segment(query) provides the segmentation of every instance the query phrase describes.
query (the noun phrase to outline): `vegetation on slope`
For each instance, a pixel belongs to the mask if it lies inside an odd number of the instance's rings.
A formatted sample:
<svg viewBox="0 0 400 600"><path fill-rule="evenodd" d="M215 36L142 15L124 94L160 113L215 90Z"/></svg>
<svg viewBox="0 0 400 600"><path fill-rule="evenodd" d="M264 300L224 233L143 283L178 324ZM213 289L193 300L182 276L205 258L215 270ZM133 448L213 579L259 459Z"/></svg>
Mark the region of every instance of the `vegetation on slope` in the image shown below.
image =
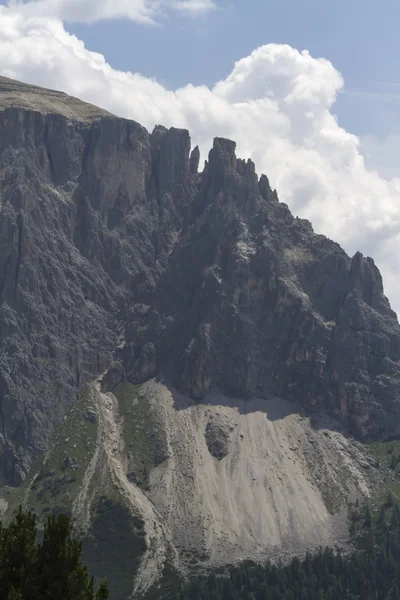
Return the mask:
<svg viewBox="0 0 400 600"><path fill-rule="evenodd" d="M54 433L48 451L33 466L30 474L19 488L1 488L0 493L0 502L3 502L4 521L8 523L20 504L25 509L30 509L37 517L39 536L43 534L44 524L49 516L63 513L71 516L75 534L82 541L83 561L97 580L106 575L113 600L126 600L132 593L135 575L146 548L145 534L145 524L139 515L133 514L123 493L116 484L105 451L107 436L103 426L101 401L94 385L88 385L82 391L78 401ZM102 412L109 412L106 406ZM110 539L115 541L110 545Z"/></svg>
<svg viewBox="0 0 400 600"><path fill-rule="evenodd" d="M353 508L350 512L350 529L355 545L354 551L349 556L344 556L339 552L329 548L323 549L313 555L308 553L302 561L295 557L289 565L274 564L257 565L249 561L229 569L216 571L206 576L194 578L189 584L166 594L162 597L180 600L341 600L400 600L400 508L390 493L381 509L373 516L368 505Z"/></svg>
<svg viewBox="0 0 400 600"><path fill-rule="evenodd" d="M40 521L44 521L48 515L61 513L72 514L72 506L82 487L84 475L95 452L98 429L98 421L92 406L92 391L90 386L86 386L81 393L79 399L54 433L50 443L50 450L32 465L31 472L19 488L3 488L2 493L8 504L8 514L13 513L21 503L25 508L29 507L37 516Z"/></svg>
<svg viewBox="0 0 400 600"><path fill-rule="evenodd" d="M383 487L382 492L384 497L387 488L394 494L396 501L400 502L400 440L393 439L395 440L390 440L370 443L370 446L374 454L377 458L380 471L385 473L385 478L386 486Z"/></svg>
<svg viewBox="0 0 400 600"><path fill-rule="evenodd" d="M81 564L82 546L80 542L72 538L72 526L68 517L64 514L49 517L44 528L43 540L37 544L38 531L35 518L32 513L24 513L21 507L7 528L0 524L0 598L10 600L106 600L109 595L106 583L102 582L96 592L93 578L89 577L87 568Z"/></svg>
<svg viewBox="0 0 400 600"><path fill-rule="evenodd" d="M95 578L107 577L112 600L125 600L130 597L136 585L136 593L146 593L146 599L173 598L243 598L249 592L251 598L276 598L268 569L279 572L278 597L286 600L297 584L289 579L284 567L260 567L250 563L243 563L240 569L249 575L241 575L242 587L236 588L236 569L211 573L217 582L214 596L205 594L203 587L208 587L208 579L200 579L181 590L181 574L175 571L176 564L167 552L165 562L154 560L151 573L160 578L155 586L152 578L149 586L139 585L142 563L149 572L145 557L147 549L159 540L160 530L154 530L151 538L146 538L149 520L138 510L130 495L131 488L145 501L149 492L153 470L175 452L177 464L186 464L183 459L194 454L195 445L180 444L183 430L199 419L200 409L196 407L196 415L186 421L175 419L173 404L162 403L162 395L154 396L153 388L125 383L117 387L113 396L99 393L95 385L88 386L82 391L80 399L55 432L50 448L43 461L39 461L20 488L4 488L0 495L4 505L4 518L8 520L20 503L38 514L38 530L50 514L70 513L75 525L75 532L83 542L83 561ZM292 462L297 459L300 440L312 481L327 481L321 488L333 493L339 488L338 473L349 462L357 467L358 481L364 482L375 477L375 487L380 487L383 500L387 490L398 484L397 466L400 447L394 442L372 445L372 457L334 432L317 433L303 421L296 427L297 420L287 419L286 428L276 432L276 447L270 448L271 456L281 456L283 442ZM205 573L207 556L188 551L183 545L179 565L185 573ZM316 598L329 598L329 592L317 578L309 581L310 595L304 597L313 599L315 590L322 593ZM357 523L363 519L360 512L360 518L353 521L352 530L360 548L361 538ZM176 422L176 436L166 440L165 428ZM320 557L307 557L316 568L327 559L322 551ZM324 496L326 504L335 511L335 496L329 493ZM241 452L246 441L255 430L253 426L239 443ZM269 584L266 593L254 586L254 581ZM323 544L340 544L340 539L336 538L315 542ZM241 475L241 485L245 490L242 507L249 492ZM279 483L284 468L279 464L276 468ZM199 437L203 435L208 416L199 428ZM260 503L260 508L268 506L268 493ZM374 498L371 510L380 505L378 498ZM251 461L252 485L255 461L252 455ZM264 534L263 539L273 545L273 539ZM294 598L302 600L298 588ZM350 490L343 486L339 489L344 494ZM193 540L194 536L190 530L187 539ZM225 587L232 576L232 587ZM317 525L307 530L318 532ZM270 457L269 470L274 472ZM374 477L377 468L382 475ZM246 550L241 556L252 556ZM386 513L395 509L386 507ZM265 434L262 428L259 439Z"/></svg>

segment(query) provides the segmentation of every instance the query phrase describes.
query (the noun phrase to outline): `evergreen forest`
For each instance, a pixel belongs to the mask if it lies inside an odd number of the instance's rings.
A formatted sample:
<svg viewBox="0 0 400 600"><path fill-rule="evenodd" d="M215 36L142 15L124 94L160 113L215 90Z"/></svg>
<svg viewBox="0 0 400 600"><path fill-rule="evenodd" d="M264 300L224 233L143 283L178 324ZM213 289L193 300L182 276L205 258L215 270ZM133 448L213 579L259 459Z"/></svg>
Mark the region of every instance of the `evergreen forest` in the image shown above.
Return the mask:
<svg viewBox="0 0 400 600"><path fill-rule="evenodd" d="M172 598L179 600L400 600L400 508L394 501L393 496L389 495L386 502L379 511L372 513L368 505L352 507L350 511L350 530L354 549L346 555L329 548L322 549L314 555L308 553L302 561L295 557L289 565L273 564L258 565L252 562L245 562L233 568L217 571L208 575L195 578L188 584L166 593L162 598Z"/></svg>
<svg viewBox="0 0 400 600"><path fill-rule="evenodd" d="M82 550L81 543L72 537L72 525L67 515L50 516L45 524L43 535L39 535L35 516L31 513L25 513L21 507L8 527L0 523L0 600L106 600L109 595L106 583L102 581L96 591L93 578L89 576L87 569L81 562ZM42 537L42 541L38 542L38 537Z"/></svg>

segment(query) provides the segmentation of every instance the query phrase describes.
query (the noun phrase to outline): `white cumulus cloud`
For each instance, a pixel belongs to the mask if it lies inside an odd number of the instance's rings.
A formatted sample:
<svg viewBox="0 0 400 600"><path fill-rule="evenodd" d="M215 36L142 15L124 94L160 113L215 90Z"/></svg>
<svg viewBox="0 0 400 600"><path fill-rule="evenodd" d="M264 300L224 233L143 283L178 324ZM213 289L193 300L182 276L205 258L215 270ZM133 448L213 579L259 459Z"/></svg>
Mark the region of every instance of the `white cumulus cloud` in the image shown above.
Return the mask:
<svg viewBox="0 0 400 600"><path fill-rule="evenodd" d="M170 8L185 13L185 12L193 15L207 13L215 9L218 6L211 0L175 0L169 3Z"/></svg>
<svg viewBox="0 0 400 600"><path fill-rule="evenodd" d="M80 40L66 31L61 20L56 16L28 14L18 6L0 7L0 73L20 80L61 90L103 107L118 115L135 119L150 129L156 124L189 128L194 143L199 143L204 158L210 147L214 136L225 136L238 141L238 155L254 159L259 173L265 172L282 200L288 203L294 213L311 220L316 230L340 242L350 254L358 250L374 257L384 276L386 291L395 308L400 309L400 293L397 284L400 267L400 180L387 178L366 167L358 138L340 127L333 112L335 99L343 84L342 77L328 60L314 58L306 51L300 52L287 45L270 44L259 48L235 64L231 73L213 87L187 85L174 91L168 90L155 80L134 73L117 71L110 66L102 55L88 51Z"/></svg>
<svg viewBox="0 0 400 600"><path fill-rule="evenodd" d="M11 9L16 10L27 17L34 17L59 18L64 21L71 22L92 22L103 20L123 18L142 23L154 24L162 15L171 11L187 12L191 15L205 13L214 9L215 5L212 0L32 0L28 1L18 0L9 0L8 4Z"/></svg>

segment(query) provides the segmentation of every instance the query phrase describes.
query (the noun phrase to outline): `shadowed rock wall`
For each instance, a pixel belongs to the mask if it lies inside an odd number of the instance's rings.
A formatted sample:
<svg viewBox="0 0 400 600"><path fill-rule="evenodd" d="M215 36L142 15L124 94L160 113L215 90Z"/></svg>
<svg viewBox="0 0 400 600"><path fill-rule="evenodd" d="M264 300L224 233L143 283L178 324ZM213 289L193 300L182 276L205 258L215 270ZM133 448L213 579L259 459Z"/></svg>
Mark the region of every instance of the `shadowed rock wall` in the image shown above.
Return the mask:
<svg viewBox="0 0 400 600"><path fill-rule="evenodd" d="M253 162L236 159L234 142L216 138L203 172L198 174L199 156L197 147L190 153L189 132L157 126L151 135L136 122L120 119L66 96L3 79L0 92L0 483L20 484L34 456L45 448L51 433L85 383L108 370L102 386L110 391L122 380L140 383L158 374L166 378L183 393L202 400L213 386L228 394L243 397L278 395L299 401L309 410L329 410L362 437L399 434L400 331L397 319L383 293L382 278L372 259L356 254L351 260L337 244L314 232L309 222L293 217L286 205L279 202L266 177L257 178Z"/></svg>

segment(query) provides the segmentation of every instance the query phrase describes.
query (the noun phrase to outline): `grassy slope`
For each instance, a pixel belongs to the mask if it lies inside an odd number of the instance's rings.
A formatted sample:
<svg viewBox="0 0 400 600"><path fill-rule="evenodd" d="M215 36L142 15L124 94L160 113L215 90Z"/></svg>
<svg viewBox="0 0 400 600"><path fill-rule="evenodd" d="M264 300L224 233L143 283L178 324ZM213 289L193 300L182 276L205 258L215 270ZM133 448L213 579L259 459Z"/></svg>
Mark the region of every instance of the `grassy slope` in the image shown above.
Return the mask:
<svg viewBox="0 0 400 600"><path fill-rule="evenodd" d="M379 468L385 472L385 481L386 485L379 491L377 501L379 504L383 501L389 490L393 493L397 502L400 502L400 440L391 440L393 441L375 442L370 445L373 452L379 462Z"/></svg>
<svg viewBox="0 0 400 600"><path fill-rule="evenodd" d="M87 386L81 393L79 400L54 433L49 451L35 462L29 475L20 488L3 488L0 492L0 496L8 502L8 509L4 520L8 520L20 504L36 513L40 526L49 514L64 512L75 518L76 501L89 465L95 453L99 426L98 417L92 423L88 417L88 410L97 413L91 386ZM139 516L133 516L115 485L109 472L104 468L100 457L87 490L87 498L90 508L90 521L86 531L82 531L84 560L92 573L98 580L106 576L109 581L112 598L125 600L132 593L134 582L134 575L146 546L145 539L145 525ZM131 390L124 389L121 404L126 407L135 397L133 385ZM135 429L134 422L137 418L126 410L126 424ZM149 465L146 452L141 452L138 465ZM141 444L136 441L135 448L140 448ZM101 438L97 441L101 446Z"/></svg>
<svg viewBox="0 0 400 600"><path fill-rule="evenodd" d="M36 460L29 475L20 488L5 488L1 491L9 505L8 513L12 512L21 504L33 510L41 522L47 514L62 511L72 513L72 504L82 483L83 476L95 449L98 425L97 419L93 424L87 418L87 411L91 404L91 394L90 389L88 385L83 391L77 403L54 433L50 445L50 450L42 457Z"/></svg>

